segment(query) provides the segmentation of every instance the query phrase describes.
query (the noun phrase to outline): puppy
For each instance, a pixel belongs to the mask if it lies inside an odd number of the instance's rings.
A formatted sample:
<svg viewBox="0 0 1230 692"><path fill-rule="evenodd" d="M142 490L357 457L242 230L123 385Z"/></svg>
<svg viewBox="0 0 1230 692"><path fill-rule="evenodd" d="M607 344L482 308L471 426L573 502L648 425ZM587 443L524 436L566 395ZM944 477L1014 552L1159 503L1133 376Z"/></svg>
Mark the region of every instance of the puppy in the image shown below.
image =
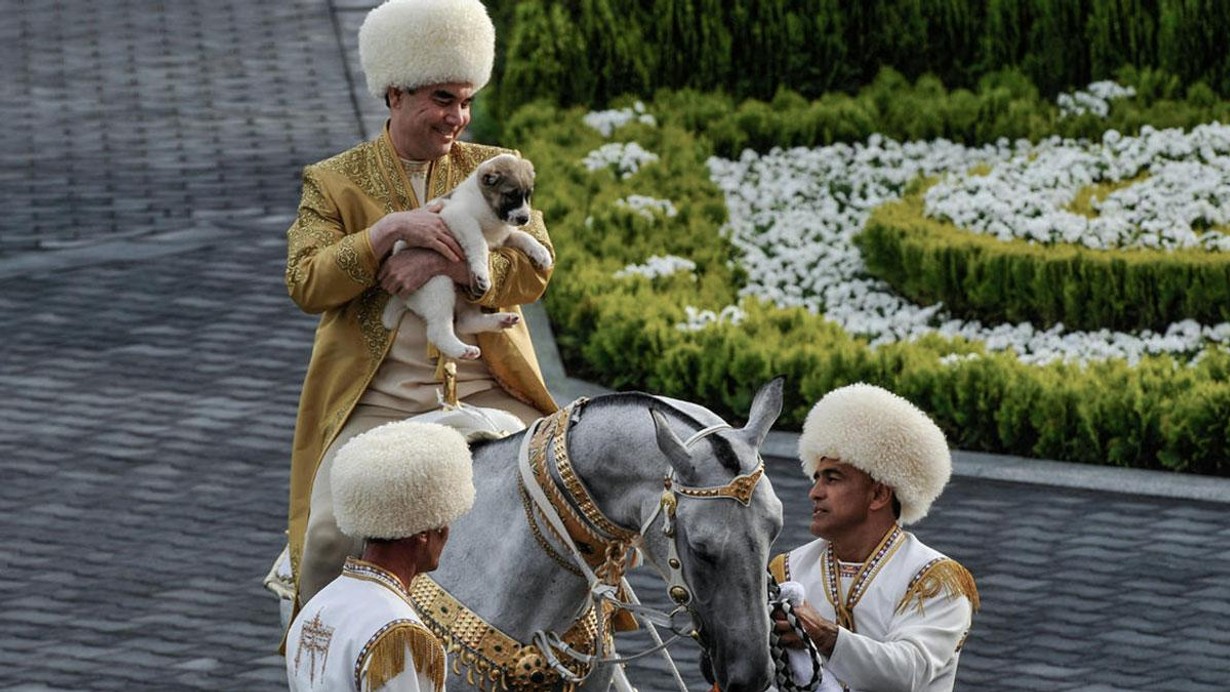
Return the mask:
<svg viewBox="0 0 1230 692"><path fill-rule="evenodd" d="M534 183L534 169L529 161L510 154L501 154L480 164L474 172L451 192L428 203L444 205L439 213L465 253L474 289L483 294L490 288L488 258L489 248L506 246L521 250L537 268L545 269L553 265L549 250L531 235L516 228L529 222L531 215L530 199ZM481 355L480 349L457 339L457 333L473 333L506 329L518 323L519 315L507 312L483 313L478 306L464 300L458 301L452 280L446 276L435 276L404 300L404 304L395 296L390 299L382 316L384 327L393 329L407 308L426 322L426 337L444 355L457 359L478 359ZM397 241L393 253L405 249L405 241Z"/></svg>

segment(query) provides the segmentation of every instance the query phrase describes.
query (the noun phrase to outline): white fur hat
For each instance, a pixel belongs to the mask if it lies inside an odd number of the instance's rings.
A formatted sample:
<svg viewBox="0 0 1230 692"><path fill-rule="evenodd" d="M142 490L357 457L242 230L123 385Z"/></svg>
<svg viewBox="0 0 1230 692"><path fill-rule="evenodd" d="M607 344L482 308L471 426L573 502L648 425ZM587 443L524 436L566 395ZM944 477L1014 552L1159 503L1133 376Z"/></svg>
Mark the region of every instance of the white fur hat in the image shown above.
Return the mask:
<svg viewBox="0 0 1230 692"><path fill-rule="evenodd" d="M932 503L941 493L951 475L951 457L944 434L927 415L907 400L880 387L859 383L833 390L824 396L807 415L799 441L799 453L804 473L810 478L815 472L819 459L823 457L847 463L867 473L874 479L891 487L901 504L900 523L905 526L925 517Z"/></svg>
<svg viewBox="0 0 1230 692"><path fill-rule="evenodd" d="M471 458L467 444L460 433L446 426L408 421L399 421L382 425L352 438L337 453L330 473L335 515L341 532L353 537L394 539L445 526L470 509L475 497Z"/></svg>
<svg viewBox="0 0 1230 692"><path fill-rule="evenodd" d="M377 98L383 98L389 86L412 89L427 85L453 82L470 83L476 92L489 81L495 55L495 28L484 6L479 0L388 0L369 12L359 30L359 55L369 91Z"/></svg>

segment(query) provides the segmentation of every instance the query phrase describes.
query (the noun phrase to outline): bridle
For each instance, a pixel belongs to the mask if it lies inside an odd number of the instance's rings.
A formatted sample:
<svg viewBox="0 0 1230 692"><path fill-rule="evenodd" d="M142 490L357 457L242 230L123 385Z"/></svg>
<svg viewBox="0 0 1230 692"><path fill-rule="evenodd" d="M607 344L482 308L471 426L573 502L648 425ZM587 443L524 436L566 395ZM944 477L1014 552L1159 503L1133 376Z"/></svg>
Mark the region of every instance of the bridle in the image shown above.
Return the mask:
<svg viewBox="0 0 1230 692"><path fill-rule="evenodd" d="M668 573L667 586L668 596L680 607L689 607L692 600L692 590L687 583L682 571L682 563L679 557L677 533L675 527L675 519L680 497L698 499L732 499L744 506L749 506L751 496L764 472L764 463L762 459L758 465L751 473L738 475L726 485L700 488L684 486L677 481L673 468L663 479L664 489L658 506L642 525L638 534L643 537L660 514L663 518L663 534L667 539L668 554L667 563ZM687 450L696 442L714 433L732 428L724 423L705 428L693 434L682 444ZM687 608L695 623L695 615Z"/></svg>
<svg viewBox="0 0 1230 692"><path fill-rule="evenodd" d="M567 451L567 427L588 400L581 398L554 414L538 420L524 436L519 461L522 492L527 496L527 519L538 538L535 516L545 521L547 529L566 549L579 573L587 580L589 606L601 614L604 604L632 612L647 621L656 646L626 658L607 656L605 622L600 616L590 655L566 645L554 632L537 631L532 638L561 678L575 684L584 681L599 663L623 663L663 650L684 635L701 640L701 622L692 607L693 590L685 578L679 552L676 516L680 499L713 500L731 499L746 507L764 471L763 459L751 473L739 475L723 486L693 487L680 484L672 468L663 478L664 488L656 508L635 532L606 518L572 467ZM676 607L666 613L639 604L623 576L628 564L628 551L642 548L645 536L660 515L667 546L667 593ZM686 450L705 437L732 427L722 422L695 432L682 444ZM665 626L674 636L663 643L652 625ZM583 672L577 674L558 659L562 655L573 659ZM553 453L558 484L548 470L547 449ZM563 565L560 556L540 541L549 554ZM688 615L687 624L676 625L676 618L682 614ZM682 690L683 684L676 671L675 678ZM620 591L629 598L620 599Z"/></svg>

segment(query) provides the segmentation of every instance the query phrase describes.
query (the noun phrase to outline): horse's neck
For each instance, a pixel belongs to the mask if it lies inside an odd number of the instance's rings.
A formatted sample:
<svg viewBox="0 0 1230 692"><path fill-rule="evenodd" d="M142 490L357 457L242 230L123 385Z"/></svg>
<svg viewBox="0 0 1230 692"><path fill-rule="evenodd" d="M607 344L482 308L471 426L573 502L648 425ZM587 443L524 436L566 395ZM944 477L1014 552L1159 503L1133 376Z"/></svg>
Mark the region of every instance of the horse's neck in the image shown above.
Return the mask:
<svg viewBox="0 0 1230 692"><path fill-rule="evenodd" d="M529 525L519 489L518 446L510 441L479 447L474 454L475 504L472 510L454 523L439 569L431 576L472 611L513 637L525 642L534 631L541 629L563 632L576 616L585 599L587 585L584 579L569 572L544 551ZM554 549L561 550L558 542L550 541Z"/></svg>

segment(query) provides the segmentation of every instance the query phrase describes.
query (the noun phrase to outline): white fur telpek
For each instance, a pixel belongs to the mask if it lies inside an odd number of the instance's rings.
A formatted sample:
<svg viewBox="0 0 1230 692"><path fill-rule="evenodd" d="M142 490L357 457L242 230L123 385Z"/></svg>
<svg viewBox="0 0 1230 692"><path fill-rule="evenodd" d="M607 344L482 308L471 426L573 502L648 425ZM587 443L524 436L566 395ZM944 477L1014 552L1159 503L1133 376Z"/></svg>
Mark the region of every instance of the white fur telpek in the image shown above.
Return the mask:
<svg viewBox="0 0 1230 692"><path fill-rule="evenodd" d="M905 399L882 388L864 383L857 383L828 392L809 412L799 439L799 454L804 472L810 479L822 457L850 464L891 487L902 506L900 524L908 525L925 517L932 503L941 493L951 475L951 457L944 434L926 414Z"/></svg>
<svg viewBox="0 0 1230 692"><path fill-rule="evenodd" d="M475 496L470 451L464 438L457 430L441 425L398 420L380 426L354 437L337 452L331 473L334 508L339 528L347 535L359 538L397 539L448 525L471 508Z"/></svg>
<svg viewBox="0 0 1230 692"><path fill-rule="evenodd" d="M369 91L376 98L383 98L389 86L412 90L425 85L449 83L468 83L478 92L489 80L494 60L495 46L495 29L483 4L477 0L389 0L369 12L359 30L359 55Z"/></svg>

